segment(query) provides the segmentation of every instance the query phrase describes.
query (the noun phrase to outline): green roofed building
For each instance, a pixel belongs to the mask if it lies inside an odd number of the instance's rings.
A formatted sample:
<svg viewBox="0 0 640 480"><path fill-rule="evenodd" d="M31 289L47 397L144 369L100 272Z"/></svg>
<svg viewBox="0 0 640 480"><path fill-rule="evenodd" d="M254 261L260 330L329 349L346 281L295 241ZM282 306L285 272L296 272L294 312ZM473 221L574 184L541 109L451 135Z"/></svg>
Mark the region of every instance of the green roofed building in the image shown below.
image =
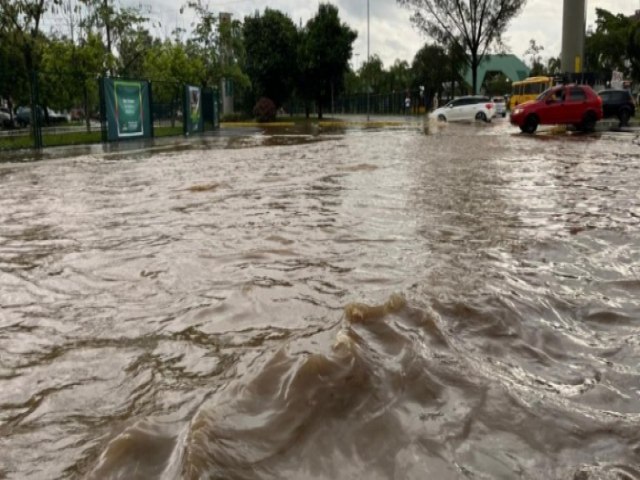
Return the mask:
<svg viewBox="0 0 640 480"><path fill-rule="evenodd" d="M480 88L484 82L487 73L492 72L501 72L513 82L523 80L529 76L530 70L518 57L512 54L498 54L494 55L486 55L478 68L477 75L477 88ZM467 68L464 74L464 79L468 85L473 85L471 68Z"/></svg>

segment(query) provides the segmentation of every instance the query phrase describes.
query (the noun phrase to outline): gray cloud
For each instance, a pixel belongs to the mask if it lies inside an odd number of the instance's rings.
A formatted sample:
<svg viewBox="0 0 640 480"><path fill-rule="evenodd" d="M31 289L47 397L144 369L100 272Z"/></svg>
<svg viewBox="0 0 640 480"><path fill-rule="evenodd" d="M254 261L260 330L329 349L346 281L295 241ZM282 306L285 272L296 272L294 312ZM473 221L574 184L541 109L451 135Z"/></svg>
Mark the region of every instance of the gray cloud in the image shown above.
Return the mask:
<svg viewBox="0 0 640 480"><path fill-rule="evenodd" d="M393 0L369 0L370 12L370 54L378 54L387 67L393 64L396 59L406 60L410 63L416 53L428 39L415 29L410 22L410 11L400 6ZM556 56L560 54L562 14L562 2L558 0L529 0L521 15L514 19L504 37L505 43L510 52L522 57L530 39L535 39L538 44L544 46L543 57ZM257 10L262 11L267 7L280 10L290 16L296 24L305 23L316 13L319 1L299 0L220 0L209 2L213 11L230 11L235 17L241 19ZM354 59L359 65L365 60L367 49L367 0L334 0L330 2L338 6L342 20L359 33L354 46L354 53L360 54ZM188 10L181 16L178 10L187 0L155 0L146 2L142 0L142 4L150 7L154 19L162 24L154 33L167 36L176 26L188 29L194 17ZM638 0L588 0L588 25L594 24L596 8L602 8L631 15L638 7ZM137 6L141 4L141 0L120 0L122 4Z"/></svg>

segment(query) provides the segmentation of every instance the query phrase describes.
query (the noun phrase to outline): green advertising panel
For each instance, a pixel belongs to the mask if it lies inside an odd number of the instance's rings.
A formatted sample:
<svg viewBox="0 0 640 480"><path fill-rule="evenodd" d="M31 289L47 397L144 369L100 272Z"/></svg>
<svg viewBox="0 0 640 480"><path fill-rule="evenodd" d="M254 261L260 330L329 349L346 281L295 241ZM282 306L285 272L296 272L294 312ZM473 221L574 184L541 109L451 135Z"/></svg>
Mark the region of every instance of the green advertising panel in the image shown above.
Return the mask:
<svg viewBox="0 0 640 480"><path fill-rule="evenodd" d="M195 133L200 133L204 131L204 125L202 111L202 93L201 88L187 85L185 88L185 113L186 111L184 126L186 136Z"/></svg>
<svg viewBox="0 0 640 480"><path fill-rule="evenodd" d="M106 108L107 132L107 140L112 141L133 138L152 138L149 93L149 84L145 81L129 81L105 78L103 84Z"/></svg>

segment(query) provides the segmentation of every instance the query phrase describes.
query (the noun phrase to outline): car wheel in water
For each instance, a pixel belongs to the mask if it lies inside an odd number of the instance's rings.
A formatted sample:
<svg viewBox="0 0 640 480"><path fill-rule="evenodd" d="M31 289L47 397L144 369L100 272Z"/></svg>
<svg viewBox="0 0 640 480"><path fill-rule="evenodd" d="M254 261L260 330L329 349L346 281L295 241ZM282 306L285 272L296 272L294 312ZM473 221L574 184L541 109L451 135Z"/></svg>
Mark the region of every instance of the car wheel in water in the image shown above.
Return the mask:
<svg viewBox="0 0 640 480"><path fill-rule="evenodd" d="M437 119L439 120L437 121L443 122L447 122L447 120L445 116L441 114L442 115L439 115Z"/></svg>
<svg viewBox="0 0 640 480"><path fill-rule="evenodd" d="M524 124L520 127L522 132L529 134L533 134L537 129L539 123L538 118L534 115L529 115L526 119Z"/></svg>
<svg viewBox="0 0 640 480"><path fill-rule="evenodd" d="M622 127L627 126L631 115L630 116L630 111L625 108L620 111L620 112L618 116L619 120L619 126Z"/></svg>
<svg viewBox="0 0 640 480"><path fill-rule="evenodd" d="M597 120L595 114L592 112L588 112L585 116L581 126L581 130L587 133L591 133L591 132L595 131L596 123Z"/></svg>
<svg viewBox="0 0 640 480"><path fill-rule="evenodd" d="M478 112L475 117L476 120L478 120L482 121L487 122L487 118L485 114L482 112Z"/></svg>

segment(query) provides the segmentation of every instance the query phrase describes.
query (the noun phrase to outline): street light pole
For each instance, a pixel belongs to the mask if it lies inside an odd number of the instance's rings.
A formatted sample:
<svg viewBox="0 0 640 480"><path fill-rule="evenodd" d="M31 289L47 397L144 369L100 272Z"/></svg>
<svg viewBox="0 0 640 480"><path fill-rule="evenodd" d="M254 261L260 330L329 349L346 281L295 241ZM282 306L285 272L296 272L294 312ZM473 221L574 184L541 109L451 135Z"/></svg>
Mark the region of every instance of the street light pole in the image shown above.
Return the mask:
<svg viewBox="0 0 640 480"><path fill-rule="evenodd" d="M370 15L369 0L367 0L367 64L369 67L370 61ZM370 79L367 75L367 121L371 120L370 119ZM370 74L370 67L369 72Z"/></svg>

